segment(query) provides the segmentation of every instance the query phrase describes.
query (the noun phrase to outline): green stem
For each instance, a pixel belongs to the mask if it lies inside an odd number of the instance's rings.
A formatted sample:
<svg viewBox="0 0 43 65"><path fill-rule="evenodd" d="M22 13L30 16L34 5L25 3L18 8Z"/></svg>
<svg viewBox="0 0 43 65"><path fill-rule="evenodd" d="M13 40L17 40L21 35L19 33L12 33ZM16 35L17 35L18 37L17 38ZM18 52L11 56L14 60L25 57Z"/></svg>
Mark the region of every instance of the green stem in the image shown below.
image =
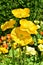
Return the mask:
<svg viewBox="0 0 43 65"><path fill-rule="evenodd" d="M33 65L34 65L35 60L35 56L34 55L34 60Z"/></svg>
<svg viewBox="0 0 43 65"><path fill-rule="evenodd" d="M39 65L41 65L41 61L40 59Z"/></svg>
<svg viewBox="0 0 43 65"><path fill-rule="evenodd" d="M19 65L22 65L22 61L21 52L21 48L19 46Z"/></svg>
<svg viewBox="0 0 43 65"><path fill-rule="evenodd" d="M23 65L25 65L26 59L26 46L25 49L22 51L24 51L23 58Z"/></svg>
<svg viewBox="0 0 43 65"><path fill-rule="evenodd" d="M39 65L41 65L41 62L39 62Z"/></svg>
<svg viewBox="0 0 43 65"><path fill-rule="evenodd" d="M14 61L15 63L14 52L14 48L12 46L12 65L15 65Z"/></svg>

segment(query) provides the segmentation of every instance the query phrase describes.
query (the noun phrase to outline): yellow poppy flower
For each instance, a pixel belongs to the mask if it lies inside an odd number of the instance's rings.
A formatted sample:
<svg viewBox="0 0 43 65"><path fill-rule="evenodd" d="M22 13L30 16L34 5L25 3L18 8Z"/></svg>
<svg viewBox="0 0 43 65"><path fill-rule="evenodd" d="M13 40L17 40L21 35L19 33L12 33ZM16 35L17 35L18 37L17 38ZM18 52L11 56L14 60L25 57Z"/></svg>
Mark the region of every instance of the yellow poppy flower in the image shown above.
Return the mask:
<svg viewBox="0 0 43 65"><path fill-rule="evenodd" d="M30 35L27 31L24 31L20 30L20 27L16 27L18 28L14 28L11 33L11 36L13 40L17 43L22 46L24 46L28 44L33 45L31 44L35 44L34 43L31 36Z"/></svg>
<svg viewBox="0 0 43 65"><path fill-rule="evenodd" d="M43 51L43 45L41 44L39 45L38 46L39 50L42 51Z"/></svg>
<svg viewBox="0 0 43 65"><path fill-rule="evenodd" d="M10 21L7 21L3 24L1 26L2 31L5 31L6 29L13 28L15 23L16 23L16 21L12 19L8 20Z"/></svg>
<svg viewBox="0 0 43 65"><path fill-rule="evenodd" d="M29 55L36 55L37 53L35 49L31 47L26 46L26 54Z"/></svg>
<svg viewBox="0 0 43 65"><path fill-rule="evenodd" d="M4 48L5 47L0 47L0 52L3 53L8 53L8 49Z"/></svg>
<svg viewBox="0 0 43 65"><path fill-rule="evenodd" d="M28 8L23 8L25 9L18 8L20 9L16 9L12 10L12 14L16 17L19 18L23 18L31 16L30 15L30 9Z"/></svg>
<svg viewBox="0 0 43 65"><path fill-rule="evenodd" d="M41 44L43 44L43 39L38 39L38 43Z"/></svg>
<svg viewBox="0 0 43 65"><path fill-rule="evenodd" d="M20 27L24 32L25 30L28 31L29 34L37 34L37 30L39 28L31 21L29 21L25 19L21 19L20 22L21 27L20 25Z"/></svg>

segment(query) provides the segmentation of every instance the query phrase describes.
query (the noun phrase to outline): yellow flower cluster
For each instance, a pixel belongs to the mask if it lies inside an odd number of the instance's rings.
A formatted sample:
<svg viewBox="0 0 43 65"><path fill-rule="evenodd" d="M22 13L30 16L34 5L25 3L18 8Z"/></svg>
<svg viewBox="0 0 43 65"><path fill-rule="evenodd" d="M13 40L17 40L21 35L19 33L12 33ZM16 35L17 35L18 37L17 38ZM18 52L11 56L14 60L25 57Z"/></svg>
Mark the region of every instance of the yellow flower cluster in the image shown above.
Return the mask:
<svg viewBox="0 0 43 65"><path fill-rule="evenodd" d="M20 26L15 28L11 31L11 36L13 41L14 39L15 43L13 45L14 49L16 49L17 45L20 46L25 46L29 44L29 45L33 45L34 43L33 39L32 38L31 34L37 34L38 32L37 33L38 26L36 25L31 21L29 21L25 19L21 19L20 22ZM16 9L12 10L12 13L15 17L20 18L25 18L30 16L30 9L28 8L23 8L25 9L18 8L20 9ZM13 28L15 23L16 23L16 21L12 19L9 20L11 21L7 21L3 24L1 26L2 31L5 31L6 29ZM35 49L31 47L27 47L26 50L26 54L35 55L36 53ZM0 48L0 51L2 51L2 53L7 53L8 51L8 50L4 48Z"/></svg>
<svg viewBox="0 0 43 65"><path fill-rule="evenodd" d="M8 50L6 48L2 47L0 47L0 53L8 53Z"/></svg>
<svg viewBox="0 0 43 65"><path fill-rule="evenodd" d="M15 23L16 23L16 21L12 19L8 20L10 21L7 21L3 24L1 26L2 31L4 31L10 28L13 28Z"/></svg>
<svg viewBox="0 0 43 65"><path fill-rule="evenodd" d="M24 46L28 44L33 45L34 44L33 40L31 36L31 34L37 34L37 30L39 28L31 21L29 21L25 19L21 19L20 22L20 27L17 27L12 30L11 35L12 39L17 43L22 46Z"/></svg>
<svg viewBox="0 0 43 65"><path fill-rule="evenodd" d="M23 8L25 9L18 8L20 9L16 9L12 10L12 14L16 17L19 18L23 18L31 16L30 15L30 9L28 8Z"/></svg>

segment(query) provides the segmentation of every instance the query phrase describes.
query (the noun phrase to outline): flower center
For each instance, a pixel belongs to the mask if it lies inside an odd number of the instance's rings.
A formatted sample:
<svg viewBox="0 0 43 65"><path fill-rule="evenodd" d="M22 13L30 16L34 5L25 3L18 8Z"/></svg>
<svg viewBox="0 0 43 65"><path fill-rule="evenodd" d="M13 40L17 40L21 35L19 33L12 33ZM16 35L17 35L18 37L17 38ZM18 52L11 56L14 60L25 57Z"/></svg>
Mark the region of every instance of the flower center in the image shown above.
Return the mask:
<svg viewBox="0 0 43 65"><path fill-rule="evenodd" d="M16 28L15 32L18 38L23 39L27 38L25 37L30 37L30 34L29 36L28 32L20 30L19 28Z"/></svg>

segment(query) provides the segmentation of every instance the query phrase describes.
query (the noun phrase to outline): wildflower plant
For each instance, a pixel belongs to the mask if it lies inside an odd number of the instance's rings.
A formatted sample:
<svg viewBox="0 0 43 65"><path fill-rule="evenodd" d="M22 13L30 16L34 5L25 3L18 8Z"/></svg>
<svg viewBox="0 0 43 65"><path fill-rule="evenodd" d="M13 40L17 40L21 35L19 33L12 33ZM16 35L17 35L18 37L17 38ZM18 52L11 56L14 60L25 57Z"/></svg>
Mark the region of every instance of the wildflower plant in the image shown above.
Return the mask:
<svg viewBox="0 0 43 65"><path fill-rule="evenodd" d="M41 13L42 13L42 9L43 9L42 7L43 1L41 0L42 1L38 0L39 1L35 0L37 1L31 0L33 1L27 0L23 1L25 0L17 0L19 1L15 0L14 1L12 0L11 1L5 0L7 1L4 0L2 1L0 1L1 6L0 4L0 11L3 13L0 13L1 14L0 18L1 16L0 21L0 64L3 65L34 65L38 64L39 65L43 65L43 20L42 16L43 16ZM3 3L3 7L2 5ZM7 5L4 5L5 4Z"/></svg>

